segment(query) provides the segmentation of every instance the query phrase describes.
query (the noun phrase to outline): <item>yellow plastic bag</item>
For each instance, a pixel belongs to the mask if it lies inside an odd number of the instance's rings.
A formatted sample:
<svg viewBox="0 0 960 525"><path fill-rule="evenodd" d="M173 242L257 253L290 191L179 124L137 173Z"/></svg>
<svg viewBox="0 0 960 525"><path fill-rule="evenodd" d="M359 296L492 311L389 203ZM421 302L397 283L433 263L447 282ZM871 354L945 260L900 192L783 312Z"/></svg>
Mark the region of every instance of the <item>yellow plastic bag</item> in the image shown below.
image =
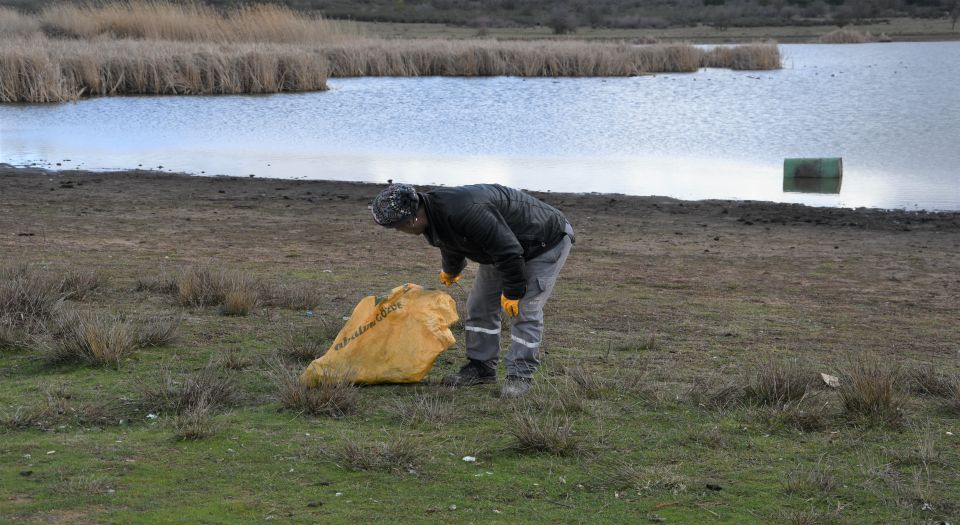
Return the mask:
<svg viewBox="0 0 960 525"><path fill-rule="evenodd" d="M346 374L356 383L372 384L418 382L429 372L439 354L454 344L455 339L449 328L458 318L455 301L450 295L439 291L426 291L419 285L407 284L392 290L388 297L377 304L375 296L367 296L356 306L350 319L338 334L331 346L323 356L313 361L300 378L306 386L317 386L323 377Z"/></svg>

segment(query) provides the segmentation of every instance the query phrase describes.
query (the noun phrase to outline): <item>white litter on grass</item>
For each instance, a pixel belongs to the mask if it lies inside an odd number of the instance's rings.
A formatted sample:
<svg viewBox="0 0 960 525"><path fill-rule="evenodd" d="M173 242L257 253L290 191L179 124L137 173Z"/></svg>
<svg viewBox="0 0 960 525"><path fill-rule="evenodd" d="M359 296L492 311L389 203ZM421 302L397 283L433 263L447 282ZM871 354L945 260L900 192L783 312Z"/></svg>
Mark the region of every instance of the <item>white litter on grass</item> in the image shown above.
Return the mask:
<svg viewBox="0 0 960 525"><path fill-rule="evenodd" d="M955 435L952 432L948 431L947 430L946 435L951 436Z"/></svg>
<svg viewBox="0 0 960 525"><path fill-rule="evenodd" d="M147 419L156 420L159 416L156 414L151 413L146 416Z"/></svg>
<svg viewBox="0 0 960 525"><path fill-rule="evenodd" d="M335 493L336 498L337 497L339 497L343 496L343 493L342 492L339 492Z"/></svg>
<svg viewBox="0 0 960 525"><path fill-rule="evenodd" d="M57 452L54 450L50 450L52 451L49 451L45 454L50 455L54 454Z"/></svg>
<svg viewBox="0 0 960 525"><path fill-rule="evenodd" d="M461 459L465 462L476 462L476 457L472 456L465 456Z"/></svg>
<svg viewBox="0 0 960 525"><path fill-rule="evenodd" d="M819 374L826 385L832 388L839 388L840 382L838 377L823 373Z"/></svg>

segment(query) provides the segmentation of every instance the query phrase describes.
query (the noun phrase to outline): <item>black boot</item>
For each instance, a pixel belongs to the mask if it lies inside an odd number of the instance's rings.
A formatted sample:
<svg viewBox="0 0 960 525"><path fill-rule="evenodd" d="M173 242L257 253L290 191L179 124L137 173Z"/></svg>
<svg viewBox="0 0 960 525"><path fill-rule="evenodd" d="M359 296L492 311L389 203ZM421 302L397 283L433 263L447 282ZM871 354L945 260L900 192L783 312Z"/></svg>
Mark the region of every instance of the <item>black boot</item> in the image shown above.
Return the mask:
<svg viewBox="0 0 960 525"><path fill-rule="evenodd" d="M462 367L458 373L446 376L442 380L443 384L450 386L468 386L482 384L487 384L496 382L496 370L488 366L484 363L480 361L471 359L466 365Z"/></svg>

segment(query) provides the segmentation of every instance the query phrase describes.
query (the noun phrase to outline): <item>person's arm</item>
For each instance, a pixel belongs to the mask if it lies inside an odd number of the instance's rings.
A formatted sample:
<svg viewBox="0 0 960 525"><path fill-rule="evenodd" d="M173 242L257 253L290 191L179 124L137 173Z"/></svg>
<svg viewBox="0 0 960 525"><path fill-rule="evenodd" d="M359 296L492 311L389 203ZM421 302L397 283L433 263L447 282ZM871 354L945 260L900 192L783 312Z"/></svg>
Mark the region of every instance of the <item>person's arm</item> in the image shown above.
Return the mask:
<svg viewBox="0 0 960 525"><path fill-rule="evenodd" d="M441 247L442 271L444 272L452 277L458 276L463 270L466 264L466 260L463 255L454 253L444 250Z"/></svg>
<svg viewBox="0 0 960 525"><path fill-rule="evenodd" d="M503 282L503 296L511 300L520 299L526 292L526 272L522 246L498 210L490 206L479 204L475 204L464 213L458 229L493 259L493 264L501 275Z"/></svg>

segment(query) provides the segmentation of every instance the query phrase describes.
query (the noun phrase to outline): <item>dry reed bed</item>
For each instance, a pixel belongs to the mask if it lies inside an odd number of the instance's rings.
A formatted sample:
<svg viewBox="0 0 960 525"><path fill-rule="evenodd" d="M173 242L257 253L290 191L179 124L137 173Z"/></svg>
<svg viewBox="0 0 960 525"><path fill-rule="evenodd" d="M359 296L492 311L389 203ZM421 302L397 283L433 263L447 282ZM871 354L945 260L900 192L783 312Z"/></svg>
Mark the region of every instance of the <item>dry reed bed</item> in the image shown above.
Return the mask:
<svg viewBox="0 0 960 525"><path fill-rule="evenodd" d="M169 95L180 94L229 94L321 90L326 89L326 64L322 57L297 47L283 44L239 44L224 46L215 44L143 41L129 40L94 42L34 39L16 41L13 46L9 40L0 48L0 102L62 102L88 96L143 94Z"/></svg>
<svg viewBox="0 0 960 525"><path fill-rule="evenodd" d="M557 41L528 42L485 40L389 40L364 37L354 24L307 15L277 5L256 5L223 10L197 4L139 1L95 5L51 5L35 16L0 7L0 102L59 102L91 96L149 94L153 95L266 93L325 90L327 77L386 76L493 76L558 77L625 76L671 72L691 72L705 66L739 69L775 69L781 67L780 53L774 42L704 50L688 44L634 45L630 44Z"/></svg>
<svg viewBox="0 0 960 525"><path fill-rule="evenodd" d="M577 42L503 42L482 40L462 41L421 40L416 41L358 40L315 47L258 43L218 44L131 40L109 40L97 42L59 40L40 38L7 40L0 50L0 102L60 102L91 96L148 94L155 95L265 93L325 90L327 77L384 76L493 76L558 77L623 76L670 72L692 72L702 67L728 67L736 69L770 69L780 67L780 55L776 44L756 44L706 51L688 44L640 46Z"/></svg>

